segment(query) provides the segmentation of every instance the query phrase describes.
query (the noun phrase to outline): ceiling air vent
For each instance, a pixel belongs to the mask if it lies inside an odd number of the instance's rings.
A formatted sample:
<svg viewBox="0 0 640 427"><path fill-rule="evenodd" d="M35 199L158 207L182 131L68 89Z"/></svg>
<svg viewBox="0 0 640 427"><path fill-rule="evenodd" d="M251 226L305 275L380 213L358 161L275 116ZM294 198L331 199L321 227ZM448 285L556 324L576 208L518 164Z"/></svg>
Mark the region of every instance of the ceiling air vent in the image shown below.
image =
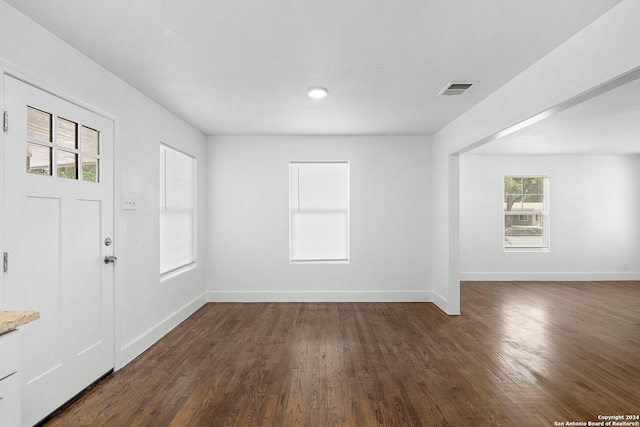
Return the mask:
<svg viewBox="0 0 640 427"><path fill-rule="evenodd" d="M445 87L445 88L438 93L438 96L444 95L449 96L456 96L461 95L466 92L466 91L477 82L449 82Z"/></svg>

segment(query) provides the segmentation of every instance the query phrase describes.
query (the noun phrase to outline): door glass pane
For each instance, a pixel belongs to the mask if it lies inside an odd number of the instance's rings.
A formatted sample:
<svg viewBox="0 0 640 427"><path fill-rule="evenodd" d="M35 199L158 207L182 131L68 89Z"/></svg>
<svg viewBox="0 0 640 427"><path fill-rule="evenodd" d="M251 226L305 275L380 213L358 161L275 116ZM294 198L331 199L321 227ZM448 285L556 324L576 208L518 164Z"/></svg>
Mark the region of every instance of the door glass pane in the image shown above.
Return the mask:
<svg viewBox="0 0 640 427"><path fill-rule="evenodd" d="M26 169L28 173L43 175L51 175L51 156L52 148L32 143L27 143L26 164Z"/></svg>
<svg viewBox="0 0 640 427"><path fill-rule="evenodd" d="M82 125L81 135L82 143L82 151L91 154L99 154L98 147L99 135L98 131Z"/></svg>
<svg viewBox="0 0 640 427"><path fill-rule="evenodd" d="M87 156L82 156L82 181L97 182L99 181L98 171L99 169L99 159Z"/></svg>
<svg viewBox="0 0 640 427"><path fill-rule="evenodd" d="M48 142L52 142L52 115L43 111L27 106L27 138L31 140L35 140Z"/></svg>
<svg viewBox="0 0 640 427"><path fill-rule="evenodd" d="M77 154L76 154L62 150L58 150L57 159L57 176L62 178L77 179Z"/></svg>
<svg viewBox="0 0 640 427"><path fill-rule="evenodd" d="M78 127L77 123L58 117L57 126L57 143L58 145L70 148L77 148L77 143Z"/></svg>

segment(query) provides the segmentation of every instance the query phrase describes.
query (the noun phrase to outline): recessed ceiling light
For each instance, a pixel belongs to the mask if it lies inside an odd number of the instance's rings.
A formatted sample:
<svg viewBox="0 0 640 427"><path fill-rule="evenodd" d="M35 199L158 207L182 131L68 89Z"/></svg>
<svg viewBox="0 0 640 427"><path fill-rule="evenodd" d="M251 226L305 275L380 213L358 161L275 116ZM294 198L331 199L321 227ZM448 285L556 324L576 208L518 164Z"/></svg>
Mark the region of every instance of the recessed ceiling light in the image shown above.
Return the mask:
<svg viewBox="0 0 640 427"><path fill-rule="evenodd" d="M313 87L308 89L307 94L310 98L317 99L321 99L325 98L328 94L328 92L326 88L318 87Z"/></svg>

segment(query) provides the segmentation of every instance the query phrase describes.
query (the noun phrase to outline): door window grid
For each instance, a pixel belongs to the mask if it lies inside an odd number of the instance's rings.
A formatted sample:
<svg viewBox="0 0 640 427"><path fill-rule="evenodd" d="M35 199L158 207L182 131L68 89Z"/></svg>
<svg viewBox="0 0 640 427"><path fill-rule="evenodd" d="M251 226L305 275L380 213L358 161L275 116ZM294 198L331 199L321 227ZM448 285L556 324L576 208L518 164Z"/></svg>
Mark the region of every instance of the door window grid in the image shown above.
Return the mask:
<svg viewBox="0 0 640 427"><path fill-rule="evenodd" d="M33 107L27 105L27 137L26 172L31 174L51 176L55 173L55 177L94 182L100 182L99 168L100 164L100 135L99 131Z"/></svg>

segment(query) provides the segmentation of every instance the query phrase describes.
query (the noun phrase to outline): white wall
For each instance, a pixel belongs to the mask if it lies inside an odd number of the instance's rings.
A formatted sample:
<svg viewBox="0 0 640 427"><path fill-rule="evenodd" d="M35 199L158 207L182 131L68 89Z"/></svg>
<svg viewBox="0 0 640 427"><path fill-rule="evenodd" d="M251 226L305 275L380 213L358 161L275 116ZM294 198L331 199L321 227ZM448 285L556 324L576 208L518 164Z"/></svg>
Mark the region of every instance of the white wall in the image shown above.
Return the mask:
<svg viewBox="0 0 640 427"><path fill-rule="evenodd" d="M614 280L619 279L636 280L640 277L640 194L637 190L640 179L640 156L486 156L464 155L461 159L460 188L460 231L461 239L460 264L462 280ZM550 181L550 252L504 252L503 247L503 219L502 202L503 180L504 175L547 175Z"/></svg>
<svg viewBox="0 0 640 427"><path fill-rule="evenodd" d="M208 198L210 215L208 272L210 300L283 301L345 300L394 301L431 301L430 284L430 141L428 137L387 136L381 137L342 137L274 136L269 137L210 137L209 142L208 165L209 179ZM289 261L288 196L289 162L302 160L350 160L350 216L351 220L350 261L349 265L292 265Z"/></svg>
<svg viewBox="0 0 640 427"><path fill-rule="evenodd" d="M460 313L458 272L457 268L459 255L456 243L458 222L455 212L459 202L456 198L458 182L451 164L455 165L455 154L479 141L583 92L640 66L640 46L637 42L640 38L640 3L636 0L623 1L477 105L445 127L434 136L432 175L433 193L433 263L432 284L437 303L445 311L452 314ZM449 215L449 210L454 212L453 216Z"/></svg>
<svg viewBox="0 0 640 427"><path fill-rule="evenodd" d="M370 146L355 138L215 138L208 157L215 165L206 178L205 137L11 8L0 0L0 67L59 94L90 105L116 119L116 196L131 195L137 198L138 210L131 212L116 211L118 264L116 272L118 367L134 357L202 303L205 279L202 259L209 265L210 290L229 296L229 292L323 292L341 291L370 293L403 292L414 296L433 291L434 300L448 313L459 314L457 160L453 154L475 142L640 65L640 1L626 0L435 135L432 154L421 144L401 142L408 154L401 159L395 158L397 138L372 138ZM287 215L266 201L279 200L286 208L286 194L272 193L282 182L281 172L264 165L279 159L285 163L295 157L350 156L359 161L370 182L382 184L381 191L353 178L354 192L360 186L362 201L352 207L352 262L347 266L289 266L287 258L287 223L282 222ZM158 269L157 162L159 140L174 145L198 157L198 199L208 196L213 215L207 219L205 206L199 205L200 254L198 267L185 275L161 282L153 272ZM404 173L421 181L413 189L433 187L424 200L398 185L392 190L385 182L398 183ZM221 187L228 178L236 179L232 187L246 190L247 198L237 198ZM239 142L255 150L256 154L245 155L230 146ZM225 170L225 158L239 161L239 170ZM256 233L256 224L268 225L274 229ZM255 277L272 287L251 286ZM205 253L205 239L211 242L210 254ZM224 209L218 210L219 202L227 202ZM258 180L254 170L265 172ZM394 203L416 208L406 210ZM212 188L205 192L207 178ZM207 234L208 219L213 227ZM263 215L255 214L257 204Z"/></svg>
<svg viewBox="0 0 640 427"><path fill-rule="evenodd" d="M205 270L201 264L186 274L161 282L159 275L158 199L159 143L162 141L198 157L198 197L204 201L206 184L205 136L177 118L104 69L64 43L0 0L0 71L8 72L55 93L103 112L114 119L116 132L116 207L115 211L116 233L114 244L118 261L116 267L116 367L120 367L143 351L165 333L205 302L204 292ZM137 199L137 211L122 211L120 203L122 195L133 196ZM206 206L203 202L198 208L200 233L206 235ZM205 240L201 239L197 247L201 258L206 255Z"/></svg>

